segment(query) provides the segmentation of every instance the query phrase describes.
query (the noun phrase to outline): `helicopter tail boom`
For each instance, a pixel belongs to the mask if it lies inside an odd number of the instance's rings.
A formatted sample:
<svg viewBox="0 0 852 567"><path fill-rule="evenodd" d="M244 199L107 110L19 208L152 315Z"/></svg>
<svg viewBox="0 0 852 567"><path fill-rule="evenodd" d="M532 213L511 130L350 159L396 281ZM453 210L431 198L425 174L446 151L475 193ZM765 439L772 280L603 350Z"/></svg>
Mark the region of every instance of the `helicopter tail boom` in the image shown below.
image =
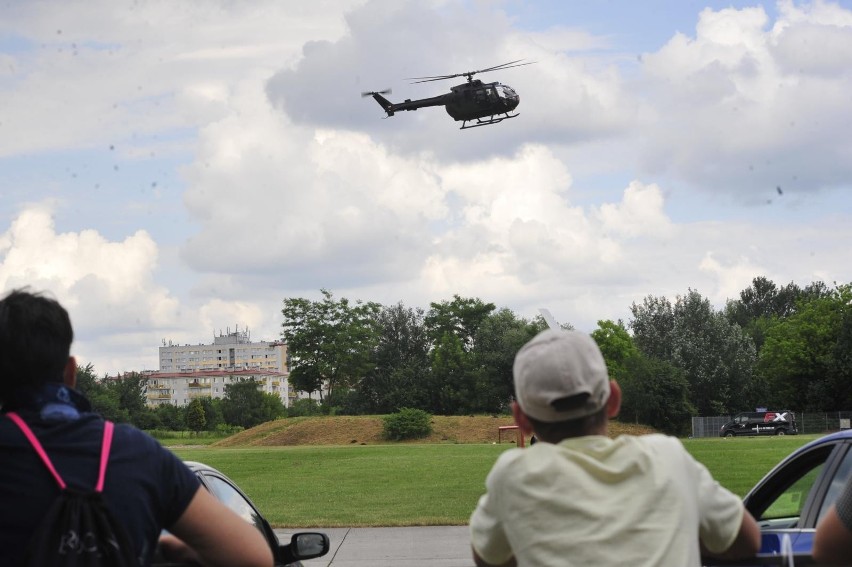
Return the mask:
<svg viewBox="0 0 852 567"><path fill-rule="evenodd" d="M381 92L364 93L364 96L372 96L386 112L388 116L393 116L396 111L415 111L420 108L432 106L439 106L446 105L448 101L452 99L452 95L442 95L435 97L413 100L407 99L403 102L397 103L393 103L383 97Z"/></svg>
<svg viewBox="0 0 852 567"><path fill-rule="evenodd" d="M389 117L394 115L394 105L379 93L373 93L372 96L387 113Z"/></svg>

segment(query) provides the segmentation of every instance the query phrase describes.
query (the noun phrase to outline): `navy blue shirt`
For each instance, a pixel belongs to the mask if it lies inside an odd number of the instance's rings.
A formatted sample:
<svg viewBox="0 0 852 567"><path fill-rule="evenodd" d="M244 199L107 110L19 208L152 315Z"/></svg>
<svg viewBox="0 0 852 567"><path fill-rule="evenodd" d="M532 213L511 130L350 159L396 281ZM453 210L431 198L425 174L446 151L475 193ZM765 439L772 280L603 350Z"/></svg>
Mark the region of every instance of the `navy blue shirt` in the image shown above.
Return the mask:
<svg viewBox="0 0 852 567"><path fill-rule="evenodd" d="M173 454L144 432L125 424L116 424L105 479L104 496L113 513L124 525L142 565L150 564L161 529L169 529L184 512L200 485L194 474ZM8 417L0 416L0 566L20 564L25 547L60 490L56 482L18 427ZM94 488L97 478L104 423L98 414L82 412L74 419L46 419L37 411L19 409L18 413L34 432L60 475L68 486L89 490Z"/></svg>

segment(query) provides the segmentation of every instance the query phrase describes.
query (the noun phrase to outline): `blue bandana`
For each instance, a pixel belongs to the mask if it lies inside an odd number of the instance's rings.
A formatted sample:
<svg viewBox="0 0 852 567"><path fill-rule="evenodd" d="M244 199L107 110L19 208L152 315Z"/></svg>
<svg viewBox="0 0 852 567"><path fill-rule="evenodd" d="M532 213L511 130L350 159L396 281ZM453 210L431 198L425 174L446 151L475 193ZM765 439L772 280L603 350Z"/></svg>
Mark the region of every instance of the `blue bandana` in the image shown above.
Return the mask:
<svg viewBox="0 0 852 567"><path fill-rule="evenodd" d="M49 382L35 390L19 390L14 398L4 405L3 411L29 410L39 413L42 419L49 420L74 420L79 418L81 412L91 412L91 406L88 400L81 394L74 389L57 382Z"/></svg>

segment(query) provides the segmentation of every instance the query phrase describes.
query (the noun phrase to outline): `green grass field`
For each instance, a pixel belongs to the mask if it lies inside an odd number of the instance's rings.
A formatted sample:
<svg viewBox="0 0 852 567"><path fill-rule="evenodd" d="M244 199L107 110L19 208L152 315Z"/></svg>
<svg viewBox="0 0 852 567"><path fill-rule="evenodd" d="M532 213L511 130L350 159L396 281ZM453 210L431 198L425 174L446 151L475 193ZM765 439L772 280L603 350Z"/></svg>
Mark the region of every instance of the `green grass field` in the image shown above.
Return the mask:
<svg viewBox="0 0 852 567"><path fill-rule="evenodd" d="M499 454L513 445L484 444L416 445L400 444L372 446L225 448L175 446L171 449L183 459L203 462L226 473L246 492L275 527L465 525L484 487L485 477ZM689 439L682 441L690 453L706 466L722 485L742 496L767 472L785 456L816 436L717 439Z"/></svg>

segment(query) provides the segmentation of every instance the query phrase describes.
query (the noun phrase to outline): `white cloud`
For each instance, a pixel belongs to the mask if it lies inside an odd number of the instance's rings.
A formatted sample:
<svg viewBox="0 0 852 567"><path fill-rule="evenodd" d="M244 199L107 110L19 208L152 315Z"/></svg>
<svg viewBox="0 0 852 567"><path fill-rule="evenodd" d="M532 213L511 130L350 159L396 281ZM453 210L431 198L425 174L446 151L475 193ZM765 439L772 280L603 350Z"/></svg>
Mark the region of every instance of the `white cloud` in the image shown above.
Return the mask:
<svg viewBox="0 0 852 567"><path fill-rule="evenodd" d="M218 299L210 299L199 309L200 327L206 327L212 331L211 337L227 331L222 325L226 324L231 332L238 329L251 331L263 326L265 322L262 310L257 304L241 301L225 301ZM263 338L252 335L252 340L263 340ZM195 340L205 342L200 337Z"/></svg>
<svg viewBox="0 0 852 567"><path fill-rule="evenodd" d="M671 222L663 211L663 197L661 189L656 184L646 185L633 181L625 191L623 201L618 204L603 203L600 208L600 216L604 229L618 234L633 237L645 234L663 237L671 234Z"/></svg>
<svg viewBox="0 0 852 567"><path fill-rule="evenodd" d="M712 299L718 303L730 299L737 299L740 292L750 286L753 279L760 275L768 276L762 267L755 264L745 257L734 259L731 264L724 265L715 258L712 253L708 251L698 266L700 270L709 274L715 279L716 283Z"/></svg>
<svg viewBox="0 0 852 567"><path fill-rule="evenodd" d="M0 131L0 156L61 148L105 147L111 143L136 144L148 136L181 135L220 108L212 104L222 99L209 95L229 90L231 82L248 73L269 74L299 59L301 46L311 39L339 37L343 30L342 12L364 1L284 3L272 0L237 3L223 1L196 3L156 0L144 3L97 0L60 10L51 2L29 2L4 8L0 31L42 45L4 58L3 69L14 69L0 87L0 105L4 110Z"/></svg>
<svg viewBox="0 0 852 567"><path fill-rule="evenodd" d="M338 131L316 131L294 125L271 110L260 90L248 88L231 99L236 115L207 127L202 134L198 163L185 173L190 185L184 198L190 211L201 224L201 230L188 242L183 255L188 264L208 272L235 272L281 276L286 273L292 285L319 289L331 278L366 283L383 279L400 280L414 276L418 258L428 243L429 224L446 216L445 198L428 156L403 160L363 135Z"/></svg>
<svg viewBox="0 0 852 567"><path fill-rule="evenodd" d="M0 212L10 223L0 237L0 285L49 289L70 307L80 336L76 347L102 371L156 367L156 348L164 339L197 344L225 326L248 326L259 339L279 336L281 299L292 296L315 297L321 286L345 297L423 307L458 294L479 297L531 317L547 306L559 320L590 330L600 318L627 318L630 304L648 294L673 296L693 287L720 305L763 273L778 282L849 281L849 200L836 190L829 217L815 195L820 188L848 186L852 165L849 48L852 11L829 3L780 4L775 22L760 7L701 12L693 34L674 36L640 60L618 50L617 35L596 35L555 22L551 29L520 30L499 3L369 1L284 3L278 1L120 4L102 0L69 9L48 1L10 5L0 28L27 44L0 57L0 135L0 148L9 195ZM537 63L480 77L513 85L521 95L520 116L499 125L462 131L442 108L428 108L382 120L382 110L359 92L393 86L392 100L433 96L466 79L412 85L404 77L468 71L517 59ZM132 183L166 179L143 196L101 178L96 193L81 179L102 164L80 162L77 151L104 147L108 169L120 166ZM63 207L20 206L23 199L40 201L56 197ZM738 199L771 206L727 206Z"/></svg>
<svg viewBox="0 0 852 567"><path fill-rule="evenodd" d="M4 233L0 234L0 289L29 288L50 293L68 309L77 333L77 347L88 353L99 352L99 341L122 343L121 335L156 334L157 330L179 325L180 308L178 301L152 280L152 272L157 262L157 246L145 231L139 231L120 242L109 242L93 229L76 232L56 233L49 206L34 206L21 212Z"/></svg>
<svg viewBox="0 0 852 567"><path fill-rule="evenodd" d="M661 50L643 57L644 86L654 113L646 125L644 159L648 173L660 174L668 171L706 191L723 192L753 203L761 203L777 185L802 194L847 184L852 170L850 155L852 148L852 108L848 103L848 93L852 87L852 74L847 73L852 43L852 11L818 1L798 8L782 2L778 21L771 28L763 8L704 10L700 15L695 37L676 35Z"/></svg>
<svg viewBox="0 0 852 567"><path fill-rule="evenodd" d="M426 148L441 161L473 161L497 154L509 156L525 143L547 142L566 143L614 135L635 121L636 105L625 90L614 63L590 54L609 40L559 26L540 32L523 32L513 29L511 19L493 3L469 5L451 3L444 11L422 2L370 2L347 14L348 32L337 40L313 42L305 46L303 58L294 66L282 69L269 80L268 89L271 102L297 124L316 127L365 131L395 153L418 154ZM387 95L392 102L438 96L466 80L463 76L418 84L406 77L462 74L517 60L536 64L476 75L484 82L498 81L515 87L520 96L519 112L524 118L507 122L499 128L478 128L459 133L461 122L455 122L441 106L401 112L384 120L384 112L372 99L360 99L357 93L393 87L393 94ZM405 45L405 49L389 49L390 45ZM453 47L435 50L435 45Z"/></svg>

